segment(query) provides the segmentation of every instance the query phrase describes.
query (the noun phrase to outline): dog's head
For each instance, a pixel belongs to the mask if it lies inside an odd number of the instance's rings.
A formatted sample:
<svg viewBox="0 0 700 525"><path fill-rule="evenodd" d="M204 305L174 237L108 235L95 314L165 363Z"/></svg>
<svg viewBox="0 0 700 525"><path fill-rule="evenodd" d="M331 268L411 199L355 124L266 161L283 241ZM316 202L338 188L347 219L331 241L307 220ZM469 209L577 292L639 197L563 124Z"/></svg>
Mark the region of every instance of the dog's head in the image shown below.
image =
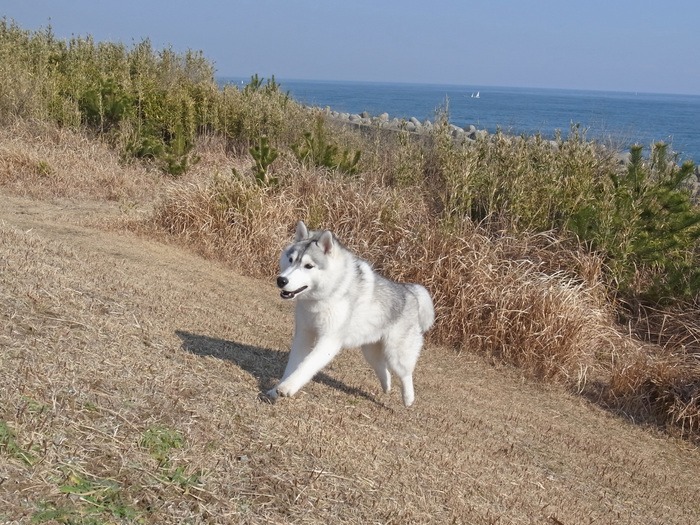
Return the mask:
<svg viewBox="0 0 700 525"><path fill-rule="evenodd" d="M309 231L303 221L297 224L294 242L284 249L280 258L280 273L277 277L277 286L281 289L280 296L284 299L292 299L303 294L307 294L317 288L320 281L320 273L326 270L335 247L335 241L331 232L327 230L313 230Z"/></svg>

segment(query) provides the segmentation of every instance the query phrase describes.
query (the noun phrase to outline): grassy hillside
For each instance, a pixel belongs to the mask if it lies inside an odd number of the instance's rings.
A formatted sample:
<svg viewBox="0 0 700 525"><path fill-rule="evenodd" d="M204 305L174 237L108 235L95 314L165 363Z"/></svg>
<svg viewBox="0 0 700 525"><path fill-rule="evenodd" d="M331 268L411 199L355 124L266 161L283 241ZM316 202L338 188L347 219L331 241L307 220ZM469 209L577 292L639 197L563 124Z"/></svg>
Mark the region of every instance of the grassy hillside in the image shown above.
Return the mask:
<svg viewBox="0 0 700 525"><path fill-rule="evenodd" d="M465 522L607 522L690 523L697 514L696 444L700 436L699 211L688 188L693 165L677 166L669 149L659 144L647 159L635 148L627 165L575 127L554 141L497 134L473 143L455 143L443 114L431 136L348 129L287 97L274 82L253 78L245 89L216 87L211 66L201 54L153 50L147 41L129 47L82 38L59 42L49 31L30 33L5 20L0 26L0 190L4 202L1 241L2 361L0 371L0 484L0 518L64 523L225 521L271 522L429 522L431 516ZM300 399L269 407L256 397L281 371L291 335L291 318L268 283L275 274L278 255L298 219L333 230L350 247L392 278L425 283L435 300L437 319L419 368L417 409L406 412L378 394L369 372L350 354L322 374ZM626 427L627 420L650 428Z"/></svg>
<svg viewBox="0 0 700 525"><path fill-rule="evenodd" d="M494 367L482 358L430 343L422 354L416 373L417 402L405 410L398 393L383 394L372 371L357 352L345 352L296 397L271 405L258 398L282 374L294 319L289 304L281 301L272 281L253 280L181 248L112 229L124 219L119 205L85 200L49 202L4 196L0 216L0 348L0 522L84 524L141 523L500 523L523 524L552 523L693 524L699 512L697 476L700 456L688 443L632 424L562 389L527 381L515 367Z"/></svg>

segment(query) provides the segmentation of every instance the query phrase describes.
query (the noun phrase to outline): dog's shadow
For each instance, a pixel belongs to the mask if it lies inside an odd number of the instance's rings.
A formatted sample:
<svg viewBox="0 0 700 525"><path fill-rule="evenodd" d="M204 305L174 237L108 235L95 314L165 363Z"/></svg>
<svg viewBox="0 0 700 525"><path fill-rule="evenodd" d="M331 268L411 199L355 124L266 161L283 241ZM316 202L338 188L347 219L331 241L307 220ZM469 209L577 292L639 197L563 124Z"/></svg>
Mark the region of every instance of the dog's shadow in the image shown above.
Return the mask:
<svg viewBox="0 0 700 525"><path fill-rule="evenodd" d="M289 353L225 340L180 330L174 331L182 342L182 348L186 351L199 356L209 356L228 361L233 363L256 378L261 395L282 377ZM352 396L361 397L385 408L383 403L379 402L370 394L356 387L350 386L322 371L317 374L313 380Z"/></svg>

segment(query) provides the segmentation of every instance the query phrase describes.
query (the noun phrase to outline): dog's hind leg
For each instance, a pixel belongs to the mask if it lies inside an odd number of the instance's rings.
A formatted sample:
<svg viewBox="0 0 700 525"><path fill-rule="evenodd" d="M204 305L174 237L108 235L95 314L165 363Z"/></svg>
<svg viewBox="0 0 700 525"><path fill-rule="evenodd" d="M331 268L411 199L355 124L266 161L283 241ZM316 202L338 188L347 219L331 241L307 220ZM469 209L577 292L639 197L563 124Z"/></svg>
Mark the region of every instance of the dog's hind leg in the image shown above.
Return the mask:
<svg viewBox="0 0 700 525"><path fill-rule="evenodd" d="M413 404L415 397L412 375L408 374L400 377L402 388L402 396L405 407L409 407Z"/></svg>
<svg viewBox="0 0 700 525"><path fill-rule="evenodd" d="M385 393L389 392L391 388L391 378L384 353L382 343L378 342L362 346L362 351L365 358L375 372Z"/></svg>
<svg viewBox="0 0 700 525"><path fill-rule="evenodd" d="M389 370L398 376L401 382L402 390L402 396L405 407L409 407L413 404L415 397L412 375L416 365L422 346L423 339L421 334L416 335L412 334L409 336L400 336L386 341L385 348L385 354Z"/></svg>

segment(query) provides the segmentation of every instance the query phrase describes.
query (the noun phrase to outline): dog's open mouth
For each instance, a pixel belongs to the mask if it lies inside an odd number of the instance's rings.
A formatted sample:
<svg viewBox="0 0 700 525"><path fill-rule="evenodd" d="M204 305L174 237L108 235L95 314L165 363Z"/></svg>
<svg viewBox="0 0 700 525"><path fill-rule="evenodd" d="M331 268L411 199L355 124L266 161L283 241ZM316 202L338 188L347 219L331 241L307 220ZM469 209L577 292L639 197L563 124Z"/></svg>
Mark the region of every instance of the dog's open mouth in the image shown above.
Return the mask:
<svg viewBox="0 0 700 525"><path fill-rule="evenodd" d="M287 291L283 290L280 294L281 298L286 299L291 299L295 297L298 294L305 290L309 286L302 286L302 287L296 290L292 291Z"/></svg>

